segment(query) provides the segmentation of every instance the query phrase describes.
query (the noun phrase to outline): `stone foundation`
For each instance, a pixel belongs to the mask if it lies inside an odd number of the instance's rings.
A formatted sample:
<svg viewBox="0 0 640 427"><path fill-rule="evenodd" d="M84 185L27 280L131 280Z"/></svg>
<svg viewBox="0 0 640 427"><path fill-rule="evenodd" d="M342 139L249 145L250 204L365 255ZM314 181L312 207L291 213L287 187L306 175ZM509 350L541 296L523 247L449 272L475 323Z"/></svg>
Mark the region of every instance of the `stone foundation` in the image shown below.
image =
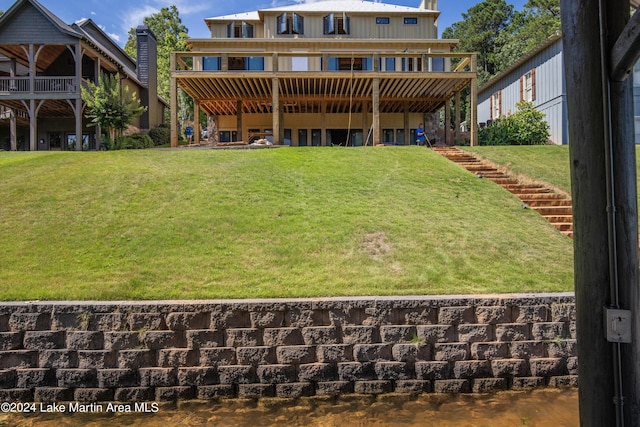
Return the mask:
<svg viewBox="0 0 640 427"><path fill-rule="evenodd" d="M223 397L298 397L315 395L405 393L462 393L578 385L575 333L575 308L573 294L545 294L541 295L515 295L424 297L375 297L267 300L227 300L195 302L59 302L5 303L0 309L0 401L81 402L114 401L130 402Z"/></svg>

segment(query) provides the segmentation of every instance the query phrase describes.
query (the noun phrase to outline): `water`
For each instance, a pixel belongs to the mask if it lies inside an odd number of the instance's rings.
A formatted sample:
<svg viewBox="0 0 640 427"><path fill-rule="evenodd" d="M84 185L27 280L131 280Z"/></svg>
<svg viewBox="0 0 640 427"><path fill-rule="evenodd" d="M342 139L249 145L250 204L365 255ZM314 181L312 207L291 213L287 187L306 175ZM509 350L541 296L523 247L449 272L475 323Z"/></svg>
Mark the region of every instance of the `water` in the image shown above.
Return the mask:
<svg viewBox="0 0 640 427"><path fill-rule="evenodd" d="M144 413L39 414L27 416L14 414L0 414L0 426L45 427L83 426L90 427L125 426L165 427L174 426L289 426L322 427L357 426L368 427L447 426L481 427L545 426L564 427L578 426L578 389L545 389L528 392L502 392L494 394L472 395L446 395L426 394L418 396L398 395L363 396L359 395L345 395L338 398L318 397L289 400L271 398L259 400L243 399L223 400L215 402L190 401L173 404L159 403L156 413Z"/></svg>

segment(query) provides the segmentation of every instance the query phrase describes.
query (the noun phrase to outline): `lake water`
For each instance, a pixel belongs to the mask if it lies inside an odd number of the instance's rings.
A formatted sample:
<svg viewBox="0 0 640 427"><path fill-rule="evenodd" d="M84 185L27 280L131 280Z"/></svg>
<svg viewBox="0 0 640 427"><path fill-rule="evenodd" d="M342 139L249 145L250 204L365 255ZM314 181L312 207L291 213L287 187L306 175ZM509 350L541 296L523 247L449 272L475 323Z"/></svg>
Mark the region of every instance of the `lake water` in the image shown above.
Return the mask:
<svg viewBox="0 0 640 427"><path fill-rule="evenodd" d="M175 404L162 404L146 407L156 413L88 413L61 414L41 413L34 415L0 414L0 426L45 427L84 426L88 427L125 426L165 427L180 426L288 426L322 427L355 426L369 427L444 426L486 427L542 426L567 427L578 426L578 389L544 389L525 392L501 392L494 394L472 395L448 395L426 394L418 396L398 395L381 395L377 397L357 395L345 395L338 398L317 397L294 400L270 399L255 400L245 399L222 400L215 402L192 401Z"/></svg>

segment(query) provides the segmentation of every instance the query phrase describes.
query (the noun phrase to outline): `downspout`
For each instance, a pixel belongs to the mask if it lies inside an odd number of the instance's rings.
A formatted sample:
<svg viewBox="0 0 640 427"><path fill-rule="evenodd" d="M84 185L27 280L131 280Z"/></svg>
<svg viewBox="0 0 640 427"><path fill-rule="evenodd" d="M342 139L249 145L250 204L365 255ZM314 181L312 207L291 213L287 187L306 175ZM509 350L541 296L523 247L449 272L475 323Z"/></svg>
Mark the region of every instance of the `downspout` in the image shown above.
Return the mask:
<svg viewBox="0 0 640 427"><path fill-rule="evenodd" d="M610 92L607 47L606 12L605 0L599 0L600 53L601 57L602 91L605 156L608 230L609 275L610 299L611 297L610 308L620 308L619 293L619 285L617 255L616 224L616 201L614 189L615 180L614 173L610 102ZM624 427L624 400L622 383L621 350L621 343L613 343L612 349L613 355L614 387L614 396L613 401L616 411L616 427Z"/></svg>

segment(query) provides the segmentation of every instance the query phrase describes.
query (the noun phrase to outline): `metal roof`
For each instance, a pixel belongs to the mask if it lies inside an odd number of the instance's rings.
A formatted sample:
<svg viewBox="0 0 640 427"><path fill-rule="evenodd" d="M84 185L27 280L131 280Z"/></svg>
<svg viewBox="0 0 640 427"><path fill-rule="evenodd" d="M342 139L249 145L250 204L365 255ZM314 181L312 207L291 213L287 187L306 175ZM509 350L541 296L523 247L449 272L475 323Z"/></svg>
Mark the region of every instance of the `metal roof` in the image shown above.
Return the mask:
<svg viewBox="0 0 640 427"><path fill-rule="evenodd" d="M205 21L214 20L260 20L260 16L264 13L293 12L318 12L377 13L409 13L413 14L424 13L439 13L438 11L378 2L359 0L328 0L324 1L319 1L303 3L286 6L265 9L261 9L257 11L214 17L205 19Z"/></svg>

